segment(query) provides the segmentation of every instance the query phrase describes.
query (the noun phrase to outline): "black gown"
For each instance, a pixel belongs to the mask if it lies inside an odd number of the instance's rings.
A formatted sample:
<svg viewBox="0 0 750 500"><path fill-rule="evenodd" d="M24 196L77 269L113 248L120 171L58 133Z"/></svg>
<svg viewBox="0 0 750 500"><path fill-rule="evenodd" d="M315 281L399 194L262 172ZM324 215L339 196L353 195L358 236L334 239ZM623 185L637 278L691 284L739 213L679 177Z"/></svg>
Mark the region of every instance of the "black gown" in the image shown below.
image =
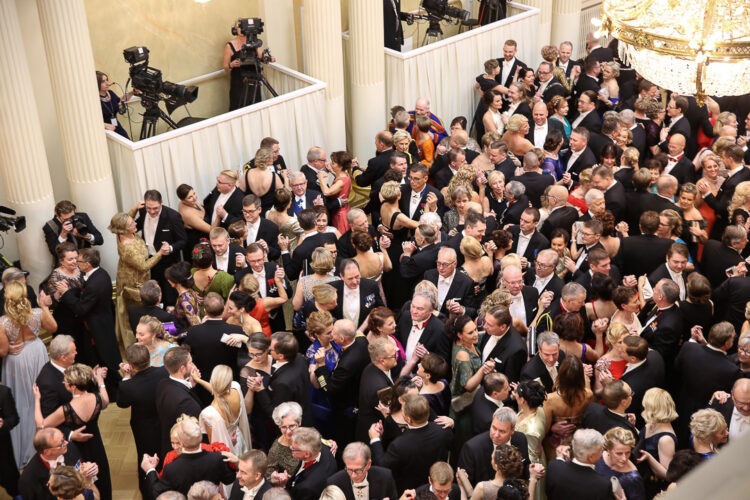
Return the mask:
<svg viewBox="0 0 750 500"><path fill-rule="evenodd" d="M398 265L394 265L393 269L383 274L383 286L387 299L388 307L394 311L398 311L409 298L409 287L403 285ZM403 252L402 243L409 240L409 229L405 227L397 230L392 229L398 216L403 212L397 211L392 214L389 224L383 224L392 235L390 247L387 250L389 257L393 263L398 263Z"/></svg>
<svg viewBox="0 0 750 500"><path fill-rule="evenodd" d="M98 471L96 485L100 492L101 500L110 500L112 497L112 492L110 472L107 456L98 426L98 420L102 407L101 396L97 393L93 393L96 399L96 403L94 411L88 421L85 421L79 417L69 402L62 405L65 419L64 425L72 429L77 429L85 425L84 433L93 434L92 438L84 442L75 442L76 446L79 451L83 461L88 461L96 463L98 467Z"/></svg>
<svg viewBox="0 0 750 500"><path fill-rule="evenodd" d="M246 87L246 83L242 75L242 71L248 71L247 67L245 68L238 67L230 69L230 90L229 101L230 99L229 112L243 107L243 95ZM255 99L247 98L247 104L261 101L260 85L256 86ZM240 58L240 52L236 51L231 42L227 42L232 51L230 62Z"/></svg>
<svg viewBox="0 0 750 500"><path fill-rule="evenodd" d="M116 121L116 125L115 132L129 140L128 134L116 118L119 112L120 102L121 100L113 91L109 90L109 101L100 100L104 123L111 124L114 118Z"/></svg>

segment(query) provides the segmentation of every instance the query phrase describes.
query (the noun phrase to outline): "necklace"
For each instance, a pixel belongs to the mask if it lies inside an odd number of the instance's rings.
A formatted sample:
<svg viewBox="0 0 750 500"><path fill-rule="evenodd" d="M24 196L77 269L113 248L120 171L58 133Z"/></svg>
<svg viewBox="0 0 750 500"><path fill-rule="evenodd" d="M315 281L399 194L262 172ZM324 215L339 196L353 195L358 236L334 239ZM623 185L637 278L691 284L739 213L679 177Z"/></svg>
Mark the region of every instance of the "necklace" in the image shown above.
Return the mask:
<svg viewBox="0 0 750 500"><path fill-rule="evenodd" d="M78 398L82 396L82 394L72 394L72 398Z"/></svg>

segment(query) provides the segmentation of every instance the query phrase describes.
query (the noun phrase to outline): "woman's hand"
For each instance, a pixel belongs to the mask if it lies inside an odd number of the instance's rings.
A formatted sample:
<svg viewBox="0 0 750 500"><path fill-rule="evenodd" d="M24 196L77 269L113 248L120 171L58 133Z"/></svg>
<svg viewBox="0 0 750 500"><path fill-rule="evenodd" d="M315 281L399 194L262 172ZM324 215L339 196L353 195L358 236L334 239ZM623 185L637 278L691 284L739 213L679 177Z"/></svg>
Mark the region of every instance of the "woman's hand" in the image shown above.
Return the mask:
<svg viewBox="0 0 750 500"><path fill-rule="evenodd" d="M604 318L597 318L592 324L592 330L595 336L601 336L606 330L610 319Z"/></svg>
<svg viewBox="0 0 750 500"><path fill-rule="evenodd" d="M274 274L274 279L279 286L283 286L284 282L285 274L284 268L280 266L278 266Z"/></svg>
<svg viewBox="0 0 750 500"><path fill-rule="evenodd" d="M382 403L380 400L375 408L378 412L380 412L383 417L383 418L387 418L389 416L390 412L390 408Z"/></svg>
<svg viewBox="0 0 750 500"><path fill-rule="evenodd" d="M449 417L445 416L439 416L433 421L438 425L440 425L443 429L452 428L453 428L455 424L454 420Z"/></svg>
<svg viewBox="0 0 750 500"><path fill-rule="evenodd" d="M50 307L52 304L52 298L43 291L45 290L41 290L38 299L38 303L41 307L42 309L46 309Z"/></svg>
<svg viewBox="0 0 750 500"><path fill-rule="evenodd" d="M163 241L161 246L158 252L160 254L163 256L167 256L171 253L171 249L169 244L165 241Z"/></svg>
<svg viewBox="0 0 750 500"><path fill-rule="evenodd" d="M37 384L33 384L33 392L35 400L39 401L41 398L41 394Z"/></svg>
<svg viewBox="0 0 750 500"><path fill-rule="evenodd" d="M104 126L106 130L114 131L116 130L116 126L110 123L104 123Z"/></svg>
<svg viewBox="0 0 750 500"><path fill-rule="evenodd" d="M229 64L230 68L235 68L240 67L241 63L240 59L233 59Z"/></svg>
<svg viewBox="0 0 750 500"><path fill-rule="evenodd" d="M11 355L19 355L22 351L24 348L24 343L22 342L20 343L9 343L8 350L8 354Z"/></svg>

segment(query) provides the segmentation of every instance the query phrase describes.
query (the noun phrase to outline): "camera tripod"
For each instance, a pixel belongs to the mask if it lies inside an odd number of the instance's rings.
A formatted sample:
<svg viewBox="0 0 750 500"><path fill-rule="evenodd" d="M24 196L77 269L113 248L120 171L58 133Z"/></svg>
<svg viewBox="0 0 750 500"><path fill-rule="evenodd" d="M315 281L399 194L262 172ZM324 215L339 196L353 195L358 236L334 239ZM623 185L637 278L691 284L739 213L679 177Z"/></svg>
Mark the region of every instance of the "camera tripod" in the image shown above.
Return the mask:
<svg viewBox="0 0 750 500"><path fill-rule="evenodd" d="M139 140L152 137L156 134L156 125L160 117L171 129L175 129L179 126L158 106L159 102L158 100L151 100L145 101L145 99L142 103L145 109L143 115L143 120L140 133Z"/></svg>
<svg viewBox="0 0 750 500"><path fill-rule="evenodd" d="M479 25L482 26L506 18L506 2L499 0L483 0L480 7L479 14Z"/></svg>
<svg viewBox="0 0 750 500"><path fill-rule="evenodd" d="M261 86L264 86L273 97L278 97L277 93L268 82L257 61L256 61L253 66L255 71L248 70L242 73L242 78L244 87L240 101L240 107L251 105L261 101Z"/></svg>
<svg viewBox="0 0 750 500"><path fill-rule="evenodd" d="M435 19L431 17L429 20L429 26L426 31L422 42L422 46L438 41L443 40L444 34L440 25L441 19Z"/></svg>

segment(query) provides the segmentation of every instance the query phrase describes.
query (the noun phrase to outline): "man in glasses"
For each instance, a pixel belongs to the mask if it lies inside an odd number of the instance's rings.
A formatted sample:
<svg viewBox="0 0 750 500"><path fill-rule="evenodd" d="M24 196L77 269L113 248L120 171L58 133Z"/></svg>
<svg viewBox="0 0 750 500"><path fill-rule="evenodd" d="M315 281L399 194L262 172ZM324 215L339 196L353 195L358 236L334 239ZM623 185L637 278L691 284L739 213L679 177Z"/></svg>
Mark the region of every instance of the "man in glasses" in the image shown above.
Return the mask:
<svg viewBox="0 0 750 500"><path fill-rule="evenodd" d="M540 296L544 292L550 290L553 294L553 301L558 300L561 295L562 288L564 284L563 280L554 272L559 260L559 256L555 250L548 248L538 252L536 259L531 266L534 272L529 272L525 273L525 280L527 285L532 286L537 289Z"/></svg>
<svg viewBox="0 0 750 500"><path fill-rule="evenodd" d="M586 408L583 416L582 427L594 429L603 434L616 426L630 431L637 443L638 431L635 426L635 414L626 412L633 400L633 391L627 383L621 380L612 380L604 385L601 395L602 404L595 402L590 403ZM618 343L624 348L623 336Z"/></svg>
<svg viewBox="0 0 750 500"><path fill-rule="evenodd" d="M549 103L552 98L557 95L565 97L565 89L559 81L553 75L553 67L551 63L545 61L540 64L537 71L537 77L539 85L533 101L537 102Z"/></svg>
<svg viewBox="0 0 750 500"><path fill-rule="evenodd" d="M356 442L348 444L343 452L342 458L346 468L338 472L329 478L327 484L338 486L343 492L347 500L393 499L398 497L395 483L391 471L385 468L372 465L370 448L362 442Z"/></svg>
<svg viewBox="0 0 750 500"><path fill-rule="evenodd" d="M232 222L242 219L242 201L244 194L240 189L236 188L236 184L238 176L237 172L230 170L223 170L218 176L216 182L216 186L204 200L205 215L204 220L211 225L218 218L222 227L227 228Z"/></svg>
<svg viewBox="0 0 750 500"><path fill-rule="evenodd" d="M731 394L717 394L710 407L722 413L729 427L729 441L737 439L750 430L750 379L745 378L741 378L734 382ZM746 344L739 347L750 352L750 347Z"/></svg>

